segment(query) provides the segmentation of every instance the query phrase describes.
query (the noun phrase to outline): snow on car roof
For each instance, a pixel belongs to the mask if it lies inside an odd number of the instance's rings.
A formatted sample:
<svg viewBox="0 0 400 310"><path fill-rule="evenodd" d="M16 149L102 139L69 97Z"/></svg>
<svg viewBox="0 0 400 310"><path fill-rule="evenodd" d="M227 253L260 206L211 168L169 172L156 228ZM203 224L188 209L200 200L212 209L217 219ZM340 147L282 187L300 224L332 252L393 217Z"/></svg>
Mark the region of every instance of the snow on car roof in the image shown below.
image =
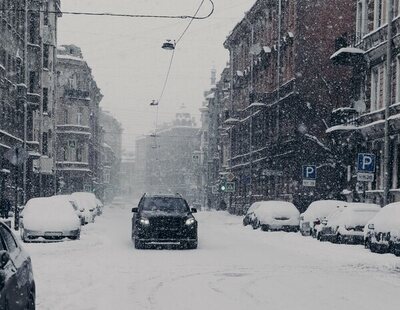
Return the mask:
<svg viewBox="0 0 400 310"><path fill-rule="evenodd" d="M294 216L299 216L300 214L298 210L294 205L294 204L289 202L283 201L261 201L260 200L259 205L255 211L253 212L257 214L257 216L264 216L283 215L291 217Z"/></svg>
<svg viewBox="0 0 400 310"><path fill-rule="evenodd" d="M400 202L396 202L387 205L380 210L369 222L374 224L374 229L378 232L391 232L392 234L396 234L400 237Z"/></svg>
<svg viewBox="0 0 400 310"><path fill-rule="evenodd" d="M311 203L305 212L303 213L304 221L312 221L317 219L317 218L321 219L325 217L327 217L338 209L338 207L343 207L349 204L349 203L345 201L331 200L319 200Z"/></svg>

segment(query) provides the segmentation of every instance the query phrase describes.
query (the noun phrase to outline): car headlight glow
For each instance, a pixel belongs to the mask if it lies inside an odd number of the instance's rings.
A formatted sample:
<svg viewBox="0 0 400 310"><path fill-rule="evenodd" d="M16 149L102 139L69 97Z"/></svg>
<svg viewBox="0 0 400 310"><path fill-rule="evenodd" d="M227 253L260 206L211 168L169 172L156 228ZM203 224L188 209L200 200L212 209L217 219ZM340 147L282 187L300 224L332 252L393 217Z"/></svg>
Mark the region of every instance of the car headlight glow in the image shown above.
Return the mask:
<svg viewBox="0 0 400 310"><path fill-rule="evenodd" d="M195 223L195 219L193 218L188 218L185 223L185 224L189 226L194 224Z"/></svg>
<svg viewBox="0 0 400 310"><path fill-rule="evenodd" d="M145 218L141 218L140 220L140 224L145 225L149 225L150 224L149 219Z"/></svg>

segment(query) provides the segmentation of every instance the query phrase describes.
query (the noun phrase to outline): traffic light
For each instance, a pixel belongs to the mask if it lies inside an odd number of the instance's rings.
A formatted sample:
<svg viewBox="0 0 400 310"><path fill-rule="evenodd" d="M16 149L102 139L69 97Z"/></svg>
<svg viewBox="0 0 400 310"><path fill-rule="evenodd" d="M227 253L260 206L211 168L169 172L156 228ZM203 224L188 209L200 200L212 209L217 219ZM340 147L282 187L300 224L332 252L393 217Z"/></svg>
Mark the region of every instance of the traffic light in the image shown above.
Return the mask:
<svg viewBox="0 0 400 310"><path fill-rule="evenodd" d="M219 185L219 192L225 192L227 188L226 183L226 181L221 181Z"/></svg>

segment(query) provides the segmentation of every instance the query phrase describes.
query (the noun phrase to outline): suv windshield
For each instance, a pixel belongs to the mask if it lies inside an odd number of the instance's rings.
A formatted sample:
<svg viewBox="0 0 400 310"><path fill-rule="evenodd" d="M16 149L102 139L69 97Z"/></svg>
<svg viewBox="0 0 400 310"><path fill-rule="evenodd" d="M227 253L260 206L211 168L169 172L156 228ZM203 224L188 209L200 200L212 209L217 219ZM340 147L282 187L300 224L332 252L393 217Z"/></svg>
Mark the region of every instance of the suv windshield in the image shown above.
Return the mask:
<svg viewBox="0 0 400 310"><path fill-rule="evenodd" d="M158 211L172 213L182 213L189 212L189 208L185 201L181 198L165 197L153 197L151 198L146 198L143 203L141 207L142 211L151 211L156 212Z"/></svg>

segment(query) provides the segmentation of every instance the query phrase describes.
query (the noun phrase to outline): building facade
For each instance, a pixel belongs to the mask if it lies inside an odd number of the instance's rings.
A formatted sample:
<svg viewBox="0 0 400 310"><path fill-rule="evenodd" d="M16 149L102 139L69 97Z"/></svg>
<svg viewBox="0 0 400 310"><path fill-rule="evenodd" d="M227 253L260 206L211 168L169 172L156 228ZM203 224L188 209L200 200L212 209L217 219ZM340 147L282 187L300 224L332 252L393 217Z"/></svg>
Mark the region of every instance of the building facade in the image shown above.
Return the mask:
<svg viewBox="0 0 400 310"><path fill-rule="evenodd" d="M392 73L389 77L387 70L387 41L388 19L385 0L359 0L354 2L357 6L357 14L354 20L355 24L352 34L352 39L348 41L346 46L336 51L331 58L338 68L347 67L353 69L353 75L351 81L354 95L338 109L332 112L332 121L327 132L337 147L337 152L343 172L342 184L343 192L347 199L358 201L364 199L378 203L383 203L385 169L384 168L384 134L385 112L387 91L386 86L391 84L391 93L389 97L389 169L387 173L390 190L389 201L400 201L400 172L399 168L400 140L399 130L400 126L400 41L398 36L400 32L400 6L399 1L394 1L392 26L393 38L391 51L392 55ZM357 169L355 164L358 153L372 153L376 155L377 162L374 180L368 183L357 181Z"/></svg>
<svg viewBox="0 0 400 310"><path fill-rule="evenodd" d="M54 98L55 86L55 51L57 43L57 19L61 16L59 0L36 1L32 0L24 1L20 0L10 1L1 0L0 5L0 108L0 157L1 195L13 201L11 192L15 190L17 178L21 202L37 195L51 195L54 191L54 124L52 116L55 102ZM29 154L26 159L26 164L19 168L19 173L16 173L16 168L11 166L4 157L4 153L16 146L22 146Z"/></svg>
<svg viewBox="0 0 400 310"><path fill-rule="evenodd" d="M57 176L60 185L58 191L68 193L76 191L99 191L102 175L101 164L102 136L99 124L99 105L102 95L92 75L91 70L84 58L79 47L72 45L65 45L58 48L57 63L57 78L58 82L56 116Z"/></svg>
<svg viewBox="0 0 400 310"><path fill-rule="evenodd" d="M219 159L223 168L219 177L223 180L223 172L235 175L236 191L225 199L230 211L241 215L254 200L280 199L293 201L302 211L312 200L340 195L333 181L336 171L331 160L331 151L324 141L326 129L333 109L342 106L351 95L351 89L347 80L351 78L351 70L345 67L339 68L335 67L329 57L347 41L355 24L356 5L354 1L338 0L331 1L313 0L307 5L297 0L282 0L278 1L257 1L228 36L224 45L230 52L229 78L222 77L228 82L229 89L215 94L213 100L222 119L218 120L220 154ZM318 180L316 188L303 187L302 182L302 165L313 164L318 167Z"/></svg>

